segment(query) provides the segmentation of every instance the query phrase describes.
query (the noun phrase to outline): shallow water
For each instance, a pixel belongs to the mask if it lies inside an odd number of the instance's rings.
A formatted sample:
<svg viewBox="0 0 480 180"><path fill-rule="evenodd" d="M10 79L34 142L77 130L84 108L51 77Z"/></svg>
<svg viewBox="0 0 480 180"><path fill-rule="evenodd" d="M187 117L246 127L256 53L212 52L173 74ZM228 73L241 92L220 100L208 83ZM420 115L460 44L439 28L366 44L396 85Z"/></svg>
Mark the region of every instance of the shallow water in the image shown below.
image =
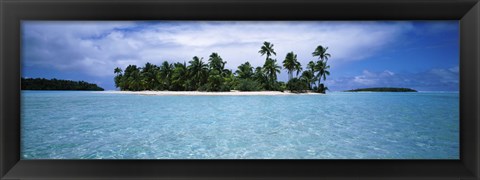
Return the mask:
<svg viewBox="0 0 480 180"><path fill-rule="evenodd" d="M459 94L426 92L414 93L357 93L335 92L323 95L241 96L151 96L72 91L22 91L21 153L22 159L459 159Z"/></svg>

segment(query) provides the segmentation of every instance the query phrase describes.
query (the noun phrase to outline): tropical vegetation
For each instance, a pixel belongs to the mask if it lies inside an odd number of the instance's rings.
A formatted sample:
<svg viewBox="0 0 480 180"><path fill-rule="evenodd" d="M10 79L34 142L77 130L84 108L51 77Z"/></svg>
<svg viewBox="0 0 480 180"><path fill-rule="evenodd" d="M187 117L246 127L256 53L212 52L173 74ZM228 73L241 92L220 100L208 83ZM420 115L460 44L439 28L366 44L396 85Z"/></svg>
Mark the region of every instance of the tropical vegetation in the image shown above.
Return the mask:
<svg viewBox="0 0 480 180"><path fill-rule="evenodd" d="M363 88L348 90L344 92L417 92L416 90L408 88L404 88L388 87L375 87L371 88Z"/></svg>
<svg viewBox="0 0 480 180"><path fill-rule="evenodd" d="M104 89L94 84L83 81L79 81L63 80L52 78L54 79L36 78L21 78L21 89L24 90L80 90L99 91L103 91Z"/></svg>
<svg viewBox="0 0 480 180"><path fill-rule="evenodd" d="M274 49L274 44L265 41L258 52L261 56L265 56L265 60L262 66L254 67L248 61L238 66L235 71L224 68L227 63L217 52L212 52L206 61L201 57L195 56L187 62L180 62L170 63L166 60L158 66L147 62L142 68L135 65L129 65L123 70L118 67L114 69L115 77L114 76L115 86L121 90L130 91L153 90L160 91L164 90L175 91L228 91L232 90L247 91L283 91L287 90L300 93L309 91L323 93L328 89L324 84L327 78L330 74L328 60L331 56L327 51L329 47L318 46L312 54L313 57L319 57L314 61L310 61L306 66L304 72L295 52L288 52L281 64L273 57L277 55ZM283 66L288 73L288 83L277 81L277 76L281 71Z"/></svg>

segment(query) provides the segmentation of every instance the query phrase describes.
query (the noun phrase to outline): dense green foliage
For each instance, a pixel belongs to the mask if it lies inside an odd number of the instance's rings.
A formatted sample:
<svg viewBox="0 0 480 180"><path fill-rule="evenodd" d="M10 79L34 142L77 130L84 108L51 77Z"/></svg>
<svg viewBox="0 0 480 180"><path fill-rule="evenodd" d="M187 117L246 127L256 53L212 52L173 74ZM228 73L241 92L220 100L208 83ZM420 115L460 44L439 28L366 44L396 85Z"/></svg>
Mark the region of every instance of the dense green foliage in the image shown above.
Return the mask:
<svg viewBox="0 0 480 180"><path fill-rule="evenodd" d="M264 90L262 84L255 80L251 79L238 79L238 81L235 87L236 90L243 91L260 91Z"/></svg>
<svg viewBox="0 0 480 180"><path fill-rule="evenodd" d="M264 90L273 91L283 91L289 87L295 89L295 92L304 92L317 89L321 93L325 93L326 87L321 83L321 79L326 80L326 76L330 74L327 61L330 56L326 51L328 50L319 45L311 55L320 57L318 61L311 61L307 66L307 70L302 72L302 68L300 63L297 59L297 55L293 52L288 52L282 64L289 74L289 80L296 79L289 85L278 81L277 76L281 71L282 67L278 63L272 56L276 56L274 45L268 42L264 42L259 51L262 56L266 56L265 61L263 66L253 67L248 61L238 66L236 71L224 68L226 63L218 53L213 52L205 62L202 58L195 56L190 61L181 63L170 63L166 60L159 66L147 62L144 67L138 67L134 65L127 66L124 71L120 68L115 68L114 72L116 75L114 79L116 87L122 90L134 91L147 90L193 91L228 91L232 90L249 91L260 91ZM293 76L295 71L295 79Z"/></svg>
<svg viewBox="0 0 480 180"><path fill-rule="evenodd" d="M103 91L104 89L100 87L96 86L98 85L82 81L60 80L55 78L50 80L49 79L41 78L21 78L21 89L24 90L84 90L99 91Z"/></svg>
<svg viewBox="0 0 480 180"><path fill-rule="evenodd" d="M306 91L308 88L308 84L303 81L300 79L296 78L292 78L291 81L290 79L286 85L287 90L288 90L295 93L301 93L306 92Z"/></svg>
<svg viewBox="0 0 480 180"><path fill-rule="evenodd" d="M348 90L345 92L417 92L416 90L408 88L402 88L384 87L377 87L373 88L362 88L358 89Z"/></svg>

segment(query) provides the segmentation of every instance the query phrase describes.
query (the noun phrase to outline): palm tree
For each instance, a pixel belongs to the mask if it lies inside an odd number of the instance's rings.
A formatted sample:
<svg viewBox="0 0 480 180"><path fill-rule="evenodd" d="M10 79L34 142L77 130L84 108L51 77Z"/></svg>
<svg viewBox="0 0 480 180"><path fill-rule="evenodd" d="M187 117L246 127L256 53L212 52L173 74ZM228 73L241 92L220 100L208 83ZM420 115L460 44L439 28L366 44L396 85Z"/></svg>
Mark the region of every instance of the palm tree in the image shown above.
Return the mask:
<svg viewBox="0 0 480 180"><path fill-rule="evenodd" d="M303 68L301 67L301 63L297 61L295 65L294 71L295 69L296 73L296 77L298 77L299 73L301 72Z"/></svg>
<svg viewBox="0 0 480 180"><path fill-rule="evenodd" d="M320 92L324 92L325 90L323 83L322 85L321 82L322 77L324 81L326 80L326 76L331 74L330 73L328 69L331 67L328 64L327 66L327 62L323 61L318 61L315 67L316 67L316 71L318 71L317 77L315 78L318 78L319 90Z"/></svg>
<svg viewBox="0 0 480 180"><path fill-rule="evenodd" d="M224 67L226 63L227 62L224 62L222 58L217 54L219 53L212 53L209 57L209 63L210 69L214 69L220 71L218 72L223 72Z"/></svg>
<svg viewBox="0 0 480 180"><path fill-rule="evenodd" d="M331 73L328 70L330 66L327 65L327 62L331 55L328 52L327 54L328 47L324 47L320 45L319 45L312 54L315 58L315 56L318 56L319 59L315 65L315 71L319 72L318 73L316 77L317 79L318 77L318 86L320 91L323 92L324 92L325 89L323 85L321 82L322 76L325 82L326 78L326 75L328 75Z"/></svg>
<svg viewBox="0 0 480 180"><path fill-rule="evenodd" d="M330 75L330 72L328 70L330 67L327 63L323 61L318 61L320 62L317 62L316 68L319 73L319 80L323 78L324 82L326 79L326 75Z"/></svg>
<svg viewBox="0 0 480 180"><path fill-rule="evenodd" d="M215 69L214 69L209 72L209 73L208 81L207 86L208 84L207 89L208 87L207 91L220 91L224 80L222 76L221 72Z"/></svg>
<svg viewBox="0 0 480 180"><path fill-rule="evenodd" d="M268 77L266 76L262 67L258 66L259 67L256 67L253 75L253 79L261 84L264 89L266 89L266 85L268 84Z"/></svg>
<svg viewBox="0 0 480 180"><path fill-rule="evenodd" d="M144 87L142 85L143 83L141 75L139 70L131 72L131 75L128 80L127 80L131 88L131 90L136 91L144 90Z"/></svg>
<svg viewBox="0 0 480 180"><path fill-rule="evenodd" d="M323 60L328 61L328 59L329 59L331 55L328 52L327 54L328 47L324 47L320 45L319 45L312 54L314 56L312 57L318 56L320 61L325 61Z"/></svg>
<svg viewBox="0 0 480 180"><path fill-rule="evenodd" d="M175 63L172 71L171 82L171 89L174 90L187 90L187 86L186 85L188 77L188 71L185 61L182 65L182 63Z"/></svg>
<svg viewBox="0 0 480 180"><path fill-rule="evenodd" d="M274 45L269 42L265 41L263 44L263 45L259 51L259 52L261 55L262 56L266 54L266 60L268 60L271 55L276 55L276 53L273 48Z"/></svg>
<svg viewBox="0 0 480 180"><path fill-rule="evenodd" d="M142 83L143 89L151 90L155 84L156 80L156 71L157 67L154 65L148 62L147 62L143 68L140 74L142 78Z"/></svg>
<svg viewBox="0 0 480 180"><path fill-rule="evenodd" d="M289 79L290 81L293 77L293 71L295 71L297 72L296 76L298 76L299 72L302 70L300 62L297 61L297 55L292 52L288 53L287 53L285 60L283 62L283 66L286 70L287 69L289 75Z"/></svg>
<svg viewBox="0 0 480 180"><path fill-rule="evenodd" d="M274 59L268 58L265 63L263 67L263 69L265 73L268 78L269 89L272 90L277 79L277 73L280 73L281 67L282 66L277 65L277 61Z"/></svg>
<svg viewBox="0 0 480 180"><path fill-rule="evenodd" d="M120 90L123 90L123 83L122 79L123 77L122 73L122 69L118 67L117 66L114 70L114 72L116 75L114 78L115 86L116 88L120 88Z"/></svg>
<svg viewBox="0 0 480 180"><path fill-rule="evenodd" d="M310 61L307 65L307 68L310 72L315 73L315 65L316 65L314 61Z"/></svg>
<svg viewBox="0 0 480 180"><path fill-rule="evenodd" d="M307 70L312 74L313 78L311 80L311 84L315 85L316 79L315 72L316 74L316 63L314 61L310 61L307 65ZM313 86L310 86L310 88L313 88Z"/></svg>
<svg viewBox="0 0 480 180"><path fill-rule="evenodd" d="M229 90L235 87L237 83L236 78L234 74L231 70L226 69L223 74L223 79L224 89L221 90Z"/></svg>
<svg viewBox="0 0 480 180"><path fill-rule="evenodd" d="M122 69L118 67L117 67L114 69L114 73L117 74L118 74L122 73Z"/></svg>
<svg viewBox="0 0 480 180"><path fill-rule="evenodd" d="M238 66L238 70L235 71L235 72L238 76L238 77L243 79L247 79L251 78L254 74L253 72L253 68L249 62L247 60L247 62Z"/></svg>
<svg viewBox="0 0 480 180"><path fill-rule="evenodd" d="M142 89L141 82L141 77L139 67L138 69L136 65L128 65L124 72L124 76L122 79L122 80L124 84L124 89L127 90L137 91Z"/></svg>
<svg viewBox="0 0 480 180"><path fill-rule="evenodd" d="M190 65L188 67L193 82L191 83L194 83L192 88L196 90L202 85L206 82L206 78L208 78L208 65L203 62L203 58L198 58L196 55L190 62L189 60Z"/></svg>
<svg viewBox="0 0 480 180"><path fill-rule="evenodd" d="M173 64L169 64L168 61L164 61L160 67L157 76L159 80L160 85L159 88L163 90L168 89L170 85L171 80L172 72L174 68Z"/></svg>
<svg viewBox="0 0 480 180"><path fill-rule="evenodd" d="M309 70L305 70L307 71L303 71L301 77L300 75L300 79L304 81L304 82L308 84L308 88L311 89L312 89L312 84L316 82L315 77L313 72Z"/></svg>

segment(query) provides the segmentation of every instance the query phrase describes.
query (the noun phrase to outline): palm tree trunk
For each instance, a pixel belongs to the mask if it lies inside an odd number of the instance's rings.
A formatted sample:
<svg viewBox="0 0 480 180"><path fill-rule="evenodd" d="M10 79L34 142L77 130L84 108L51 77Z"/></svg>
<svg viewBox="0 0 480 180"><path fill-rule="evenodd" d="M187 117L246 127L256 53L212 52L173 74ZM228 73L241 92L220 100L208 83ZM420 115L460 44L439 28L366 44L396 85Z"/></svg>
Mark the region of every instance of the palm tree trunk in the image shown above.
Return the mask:
<svg viewBox="0 0 480 180"><path fill-rule="evenodd" d="M320 75L318 81L317 89L318 88L320 88L321 80L322 75Z"/></svg>

